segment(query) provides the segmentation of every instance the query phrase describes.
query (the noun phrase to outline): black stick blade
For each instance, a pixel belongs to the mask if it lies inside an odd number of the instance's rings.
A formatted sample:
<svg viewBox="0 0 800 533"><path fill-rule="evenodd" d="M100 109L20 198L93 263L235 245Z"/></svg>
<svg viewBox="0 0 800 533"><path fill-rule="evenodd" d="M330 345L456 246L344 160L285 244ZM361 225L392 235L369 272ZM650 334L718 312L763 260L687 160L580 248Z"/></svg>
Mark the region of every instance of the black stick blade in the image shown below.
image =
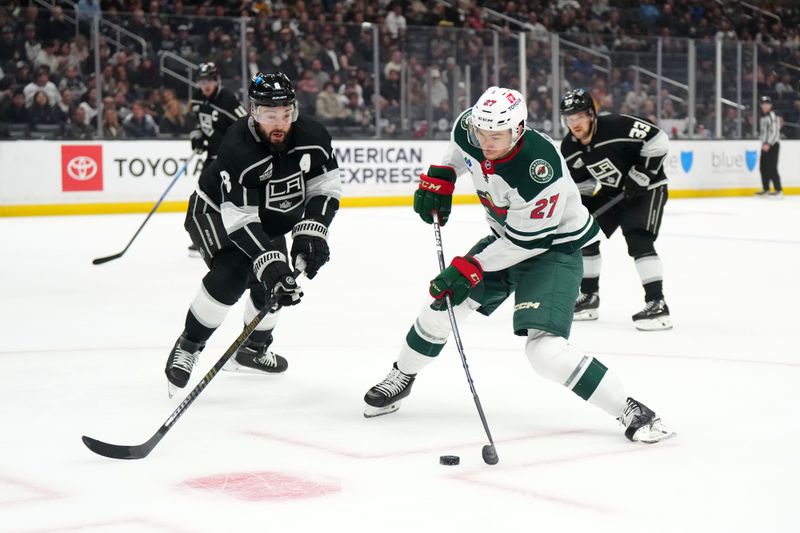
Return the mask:
<svg viewBox="0 0 800 533"><path fill-rule="evenodd" d="M494 465L498 463L499 459L494 444L490 444L486 445L482 448L482 456L485 463L489 465Z"/></svg>
<svg viewBox="0 0 800 533"><path fill-rule="evenodd" d="M86 436L82 436L82 441L92 452L105 457L116 459L140 459L146 457L152 449L152 447L149 442L142 445L126 446L116 445L103 442Z"/></svg>
<svg viewBox="0 0 800 533"><path fill-rule="evenodd" d="M113 255L105 257L97 258L92 261L92 264L96 265L103 264L110 261L114 260L122 256L122 253L118 253Z"/></svg>

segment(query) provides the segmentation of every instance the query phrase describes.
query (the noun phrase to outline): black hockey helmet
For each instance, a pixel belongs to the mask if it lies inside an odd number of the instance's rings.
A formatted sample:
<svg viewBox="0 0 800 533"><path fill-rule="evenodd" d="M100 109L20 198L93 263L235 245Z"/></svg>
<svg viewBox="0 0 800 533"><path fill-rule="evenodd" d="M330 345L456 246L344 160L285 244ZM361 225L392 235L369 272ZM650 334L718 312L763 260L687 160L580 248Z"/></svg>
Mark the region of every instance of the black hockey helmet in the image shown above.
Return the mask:
<svg viewBox="0 0 800 533"><path fill-rule="evenodd" d="M249 86L248 95L252 104L274 107L292 105L296 103L296 94L291 82L285 74L281 73L263 73L259 72L253 76Z"/></svg>
<svg viewBox="0 0 800 533"><path fill-rule="evenodd" d="M568 91L560 100L560 112L562 116L566 116L585 111L591 111L590 115L594 115L596 111L593 98L589 92L581 88Z"/></svg>
<svg viewBox="0 0 800 533"><path fill-rule="evenodd" d="M215 63L211 62L204 62L199 65L197 70L198 74L198 80L207 79L217 80L219 77L219 71Z"/></svg>
<svg viewBox="0 0 800 533"><path fill-rule="evenodd" d="M273 73L266 73L258 72L251 80L248 91L251 107L251 114L257 118L256 107L261 106L270 107L293 106L292 122L297 119L298 113L296 95L295 91L291 82L287 76L281 72Z"/></svg>
<svg viewBox="0 0 800 533"><path fill-rule="evenodd" d="M773 102L771 97L766 95L759 97L759 103L762 104L772 104Z"/></svg>

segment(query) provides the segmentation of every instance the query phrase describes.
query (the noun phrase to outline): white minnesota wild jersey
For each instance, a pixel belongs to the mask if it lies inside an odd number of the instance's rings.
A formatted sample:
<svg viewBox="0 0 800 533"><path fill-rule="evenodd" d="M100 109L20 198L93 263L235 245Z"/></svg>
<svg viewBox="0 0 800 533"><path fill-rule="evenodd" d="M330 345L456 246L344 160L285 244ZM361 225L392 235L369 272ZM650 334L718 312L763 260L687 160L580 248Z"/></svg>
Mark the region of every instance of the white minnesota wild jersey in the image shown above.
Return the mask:
<svg viewBox="0 0 800 533"><path fill-rule="evenodd" d="M471 108L463 113L455 123L451 133L451 139L442 164L453 168L457 175L470 174L480 200L486 211L487 220L496 240L475 256L485 271L501 270L551 250L572 253L599 239L599 226L581 202L580 194L559 151L550 138L534 130L527 129L513 151L505 158L493 161L485 160L480 149L471 145L468 140L467 119L471 113Z"/></svg>

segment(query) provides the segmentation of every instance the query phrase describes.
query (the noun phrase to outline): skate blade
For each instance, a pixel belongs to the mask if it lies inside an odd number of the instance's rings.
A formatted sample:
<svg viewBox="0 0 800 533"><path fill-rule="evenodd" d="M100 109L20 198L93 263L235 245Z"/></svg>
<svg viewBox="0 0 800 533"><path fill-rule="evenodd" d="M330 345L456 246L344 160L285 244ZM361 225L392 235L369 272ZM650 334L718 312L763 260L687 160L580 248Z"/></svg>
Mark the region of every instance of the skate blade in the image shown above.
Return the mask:
<svg viewBox="0 0 800 533"><path fill-rule="evenodd" d="M668 330L674 328L668 315L663 317L634 321L635 328L641 331L653 331Z"/></svg>
<svg viewBox="0 0 800 533"><path fill-rule="evenodd" d="M573 318L574 321L584 321L597 320L599 317L599 313L597 309L587 309L579 312L575 312Z"/></svg>
<svg viewBox="0 0 800 533"><path fill-rule="evenodd" d="M672 431L661 423L660 420L656 420L650 427L646 426L639 429L633 436L633 441L645 444L651 444L663 441L677 436L676 432Z"/></svg>
<svg viewBox="0 0 800 533"><path fill-rule="evenodd" d="M226 362L226 363L222 368L223 371L252 374L263 375L275 375L283 373L274 371L272 372L264 370L257 369L239 364L233 357Z"/></svg>
<svg viewBox="0 0 800 533"><path fill-rule="evenodd" d="M401 402L398 401L388 406L382 407L373 407L366 403L365 410L363 416L366 418L371 418L388 414L390 414L398 410Z"/></svg>
<svg viewBox="0 0 800 533"><path fill-rule="evenodd" d="M167 383L168 387L168 395L169 399L172 399L175 394L179 389L179 388L168 381Z"/></svg>

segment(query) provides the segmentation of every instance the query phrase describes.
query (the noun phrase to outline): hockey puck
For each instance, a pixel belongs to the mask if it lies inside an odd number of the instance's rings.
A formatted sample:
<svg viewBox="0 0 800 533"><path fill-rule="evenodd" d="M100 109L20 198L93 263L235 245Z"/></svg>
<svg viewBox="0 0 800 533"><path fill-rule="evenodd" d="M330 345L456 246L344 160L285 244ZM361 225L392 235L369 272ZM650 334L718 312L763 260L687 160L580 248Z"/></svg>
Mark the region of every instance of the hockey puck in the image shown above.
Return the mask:
<svg viewBox="0 0 800 533"><path fill-rule="evenodd" d="M439 457L439 463L442 465L458 465L460 462L460 457L452 455L444 455Z"/></svg>

